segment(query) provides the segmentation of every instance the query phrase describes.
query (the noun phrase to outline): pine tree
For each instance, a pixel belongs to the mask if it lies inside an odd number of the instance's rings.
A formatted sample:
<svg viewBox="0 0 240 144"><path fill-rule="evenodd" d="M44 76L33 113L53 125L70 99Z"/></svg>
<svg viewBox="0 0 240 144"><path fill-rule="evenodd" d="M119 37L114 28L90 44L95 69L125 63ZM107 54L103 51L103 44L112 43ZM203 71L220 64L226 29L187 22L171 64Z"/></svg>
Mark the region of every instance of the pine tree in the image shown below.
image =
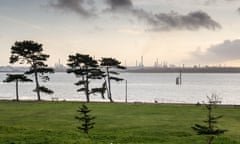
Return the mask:
<svg viewBox="0 0 240 144"><path fill-rule="evenodd" d="M37 94L37 98L40 102L41 99L40 94L40 92L48 93L46 94L51 94L54 92L53 91L43 86L40 86L39 81L39 75L44 81L48 81L49 79L49 77L44 75L44 74L49 73L53 73L54 71L53 69L48 67L48 65L44 63L49 57L49 55L43 53L43 51L42 44L39 44L33 41L25 41L19 42L17 41L11 48L11 50L10 63L13 64L17 62L21 63L19 64L23 64L25 63L30 65L30 66L29 70L24 73L27 74L33 74L35 78L36 87L34 90Z"/></svg>
<svg viewBox="0 0 240 144"><path fill-rule="evenodd" d="M100 65L106 69L106 75L105 86L107 87L108 97L111 103L112 101L113 103L111 88L111 80L118 81L116 82L121 81L123 80L123 79L116 76L117 75L119 75L119 72L117 72L111 69L126 69L126 67L120 65L121 63L121 62L113 58L103 58L100 60L101 64Z"/></svg>
<svg viewBox="0 0 240 144"><path fill-rule="evenodd" d="M80 113L78 114L81 116L76 116L75 118L80 122L82 123L81 126L77 127L80 131L82 131L86 134L88 135L89 134L89 130L94 128L95 122L91 122L96 118L94 117L89 115L90 111L91 112L85 104L82 104L82 107L78 107L80 108L76 111Z"/></svg>
<svg viewBox="0 0 240 144"><path fill-rule="evenodd" d="M28 78L23 74L7 74L7 78L2 82L8 82L6 83L12 82L16 82L16 101L19 101L19 98L18 85L19 82L32 82L32 80Z"/></svg>
<svg viewBox="0 0 240 144"><path fill-rule="evenodd" d="M206 107L208 111L207 120L204 120L204 124L205 123L208 125L203 125L195 124L192 128L193 130L197 132L198 135L205 135L209 136L207 142L208 144L212 144L213 140L214 140L215 136L222 134L227 131L222 129L217 128L215 124L219 121L217 120L223 117L221 116L213 116L213 112L212 111L216 106L219 101L217 100L217 96L214 94L213 93L211 97L208 97L209 102L208 103L206 106Z"/></svg>
<svg viewBox="0 0 240 144"><path fill-rule="evenodd" d="M69 73L74 73L78 79L79 77L80 79L79 81L74 84L82 87L76 91L81 92L85 92L87 102L90 102L90 94L93 94L98 92L102 94L104 94L105 90L106 89L102 87L98 88L94 88L90 89L89 86L91 80L94 79L102 79L104 76L104 72L101 71L98 64L96 60L94 60L91 56L77 53L74 55L69 55L68 61L67 65L71 68L67 69L68 74Z"/></svg>

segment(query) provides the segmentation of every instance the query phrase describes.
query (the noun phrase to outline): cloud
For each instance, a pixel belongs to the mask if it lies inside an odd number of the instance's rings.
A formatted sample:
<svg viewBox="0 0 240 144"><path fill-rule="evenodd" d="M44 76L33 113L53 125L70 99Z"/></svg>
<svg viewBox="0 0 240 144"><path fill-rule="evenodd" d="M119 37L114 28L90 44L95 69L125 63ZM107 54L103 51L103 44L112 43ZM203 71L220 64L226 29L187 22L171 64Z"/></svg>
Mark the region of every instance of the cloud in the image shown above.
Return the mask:
<svg viewBox="0 0 240 144"><path fill-rule="evenodd" d="M197 30L201 28L205 28L210 30L214 30L222 27L221 26L221 25L215 21L206 13L202 11L199 11L191 12L185 15L182 15L175 12L165 13L151 14L147 13L142 10L141 13L139 10L137 13L138 17L139 17L146 20L149 24L153 26L153 30L155 31L170 30L174 29L183 30L183 29L190 30Z"/></svg>
<svg viewBox="0 0 240 144"><path fill-rule="evenodd" d="M216 0L206 0L204 3L204 5L207 5L216 4Z"/></svg>
<svg viewBox="0 0 240 144"><path fill-rule="evenodd" d="M50 6L51 6L57 9L64 10L71 12L77 13L78 14L84 17L90 17L95 15L93 11L94 11L94 1L92 0L58 0L54 2L51 1L49 2Z"/></svg>
<svg viewBox="0 0 240 144"><path fill-rule="evenodd" d="M224 1L231 2L235 2L239 0L226 0Z"/></svg>
<svg viewBox="0 0 240 144"><path fill-rule="evenodd" d="M204 0L204 5L208 5L217 4L218 1L219 3L219 0L206 0L205 2ZM229 2L237 2L239 0L224 0L222 1Z"/></svg>
<svg viewBox="0 0 240 144"><path fill-rule="evenodd" d="M107 0L107 3L110 7L108 10L114 11L129 10L133 9L133 4L131 0Z"/></svg>
<svg viewBox="0 0 240 144"><path fill-rule="evenodd" d="M237 11L240 15L240 8L238 8Z"/></svg>
<svg viewBox="0 0 240 144"><path fill-rule="evenodd" d="M131 0L107 0L107 4L111 7L107 9L108 11L122 13L122 12L126 13L126 12L131 14L135 17L145 22L152 27L149 29L152 31L163 31L176 29L179 30L197 30L201 28L205 28L211 30L213 30L221 28L221 25L215 21L206 13L202 11L199 11L191 12L186 15L182 15L175 12L165 13L159 13L155 14L148 12L143 9L135 8Z"/></svg>
<svg viewBox="0 0 240 144"><path fill-rule="evenodd" d="M210 63L217 63L229 61L234 60L240 60L240 54L239 56L240 50L240 39L237 39L232 41L230 40L226 40L222 43L215 45L214 45L209 48L204 52L199 48L197 49L193 52L191 54L192 59L190 60L194 61Z"/></svg>
<svg viewBox="0 0 240 144"><path fill-rule="evenodd" d="M202 11L196 11L183 15L176 12L164 13L158 13L154 14L143 9L134 7L132 0L103 0L104 4L109 7L102 11L118 14L129 14L134 18L136 18L142 22L146 23L149 31L158 31L181 30L197 30L203 28L210 30L214 30L222 28L221 27L221 25L215 21L206 13ZM67 11L76 13L84 17L89 17L98 15L96 14L98 13L94 13L94 0L57 0L55 1L50 3L50 7L51 6L55 8Z"/></svg>

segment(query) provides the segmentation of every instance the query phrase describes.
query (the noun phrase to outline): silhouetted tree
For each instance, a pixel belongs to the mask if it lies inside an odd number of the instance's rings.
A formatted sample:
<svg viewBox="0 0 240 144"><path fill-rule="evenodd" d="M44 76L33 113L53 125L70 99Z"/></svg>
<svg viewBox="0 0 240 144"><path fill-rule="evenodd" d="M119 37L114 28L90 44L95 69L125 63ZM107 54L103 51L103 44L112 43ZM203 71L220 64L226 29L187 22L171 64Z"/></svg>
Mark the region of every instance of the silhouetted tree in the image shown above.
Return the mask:
<svg viewBox="0 0 240 144"><path fill-rule="evenodd" d="M86 134L88 135L89 134L89 130L94 128L95 122L91 122L96 118L94 117L89 115L89 112L91 112L85 104L82 104L82 107L78 107L80 108L76 111L80 113L78 114L81 116L78 116L74 117L82 123L81 126L77 127L78 129L82 131Z"/></svg>
<svg viewBox="0 0 240 144"><path fill-rule="evenodd" d="M90 80L93 79L102 79L104 76L104 72L101 71L98 64L96 60L94 60L91 56L77 53L74 55L69 55L68 61L67 65L71 68L67 69L68 74L69 73L74 73L76 76L82 78L77 82L74 84L82 87L76 91L81 92L85 92L87 102L90 102L90 94L96 93L98 92L102 94L104 94L105 88L94 88L90 89L89 86Z"/></svg>
<svg viewBox="0 0 240 144"><path fill-rule="evenodd" d="M16 101L19 101L18 85L18 82L31 82L33 81L25 76L26 75L20 74L7 74L7 78L2 82L8 82L6 83L12 82L16 82Z"/></svg>
<svg viewBox="0 0 240 144"><path fill-rule="evenodd" d="M211 97L208 97L209 103L205 105L208 111L207 120L203 121L208 124L206 126L204 125L195 124L192 128L194 130L200 135L205 135L209 136L207 140L207 142L208 144L212 144L213 141L215 136L218 135L222 134L227 131L226 130L220 129L215 126L215 123L216 125L218 119L222 118L222 116L213 116L212 109L213 111L213 109L219 101L217 100L217 96L214 94L213 93Z"/></svg>
<svg viewBox="0 0 240 144"><path fill-rule="evenodd" d="M126 67L120 65L121 63L121 62L113 58L103 58L100 60L101 64L100 65L106 69L106 78L107 78L105 82L105 84L107 80L107 84L104 85L107 87L108 97L111 103L112 102L113 102L111 90L111 80L120 81L124 80L123 79L115 76L120 74L119 73L115 71L114 70L119 69L126 69ZM115 69L113 70L111 69Z"/></svg>
<svg viewBox="0 0 240 144"><path fill-rule="evenodd" d="M37 87L33 90L37 93L37 97L39 101L41 100L40 93L41 92L48 93L46 94L51 94L54 92L53 91L43 86L40 86L38 78L39 78L39 75L44 81L48 81L49 79L49 77L44 75L44 74L49 73L54 73L54 71L53 69L48 67L48 65L44 63L49 57L49 55L43 53L43 51L42 44L38 44L37 42L31 41L23 41L19 42L17 41L11 48L11 50L10 63L13 64L17 62L21 63L19 64L23 64L25 63L30 65L30 69L24 73L27 74L34 74L36 86Z"/></svg>

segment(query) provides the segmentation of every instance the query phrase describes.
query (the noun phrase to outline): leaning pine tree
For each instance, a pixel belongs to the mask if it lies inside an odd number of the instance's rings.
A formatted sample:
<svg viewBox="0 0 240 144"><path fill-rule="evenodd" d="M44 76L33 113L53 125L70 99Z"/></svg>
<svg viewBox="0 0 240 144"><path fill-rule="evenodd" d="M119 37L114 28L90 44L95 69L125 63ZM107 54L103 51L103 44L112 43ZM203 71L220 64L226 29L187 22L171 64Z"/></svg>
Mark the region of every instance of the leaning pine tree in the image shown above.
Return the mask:
<svg viewBox="0 0 240 144"><path fill-rule="evenodd" d="M19 82L32 82L32 80L28 78L23 74L7 74L7 78L2 82L8 82L6 83L15 82L16 84L16 101L19 101L19 98L18 85Z"/></svg>
<svg viewBox="0 0 240 144"><path fill-rule="evenodd" d="M94 117L89 115L89 112L91 112L85 104L83 104L82 107L78 107L80 108L76 111L79 112L80 116L78 116L74 117L82 123L81 126L77 127L78 129L82 131L86 134L88 135L89 134L89 130L94 128L95 122L92 121L96 118Z"/></svg>
<svg viewBox="0 0 240 144"><path fill-rule="evenodd" d="M46 62L49 57L49 55L43 53L43 51L42 44L38 44L37 42L31 41L25 41L27 40L19 42L18 41L11 47L11 51L10 62L12 64L19 62L21 64L25 64L23 63L30 65L30 66L29 70L24 73L27 74L33 74L35 78L36 87L33 91L37 93L37 98L39 102L41 100L40 93L41 92L48 93L46 94L51 94L54 92L53 91L44 86L40 86L39 81L39 77L41 77L44 81L48 81L49 79L49 77L44 74L49 73L54 73L54 71L51 67L50 69L46 63L45 65L45 60Z"/></svg>
<svg viewBox="0 0 240 144"><path fill-rule="evenodd" d="M207 144L212 144L213 140L214 140L215 136L223 134L223 133L227 131L222 129L217 128L215 124L219 121L217 120L223 117L221 116L213 116L212 109L213 111L213 109L219 101L217 99L216 95L214 94L210 97L208 97L209 101L209 102L206 106L206 107L208 111L207 120L203 121L208 125L203 125L195 124L192 128L193 130L197 132L197 134L202 135L206 135L208 136L207 140Z"/></svg>
<svg viewBox="0 0 240 144"><path fill-rule="evenodd" d="M67 69L68 74L69 73L74 73L78 79L79 77L80 79L79 81L74 84L81 87L76 91L81 92L85 92L87 102L90 102L90 94L96 93L100 93L103 95L104 95L105 89L105 87L96 88L92 88L92 90L89 86L90 82L92 79L102 79L104 76L104 72L101 71L98 64L96 60L94 60L91 56L83 54L76 53L75 55L69 55L68 61L67 65L71 68Z"/></svg>
<svg viewBox="0 0 240 144"><path fill-rule="evenodd" d="M105 83L106 83L108 84L103 85L107 87L108 97L111 103L112 102L113 102L111 90L111 80L118 81L122 81L123 79L116 76L117 75L119 75L119 72L116 71L116 69L126 69L126 67L120 65L121 63L121 62L113 58L102 58L100 61L100 65L105 68L106 72L106 78Z"/></svg>

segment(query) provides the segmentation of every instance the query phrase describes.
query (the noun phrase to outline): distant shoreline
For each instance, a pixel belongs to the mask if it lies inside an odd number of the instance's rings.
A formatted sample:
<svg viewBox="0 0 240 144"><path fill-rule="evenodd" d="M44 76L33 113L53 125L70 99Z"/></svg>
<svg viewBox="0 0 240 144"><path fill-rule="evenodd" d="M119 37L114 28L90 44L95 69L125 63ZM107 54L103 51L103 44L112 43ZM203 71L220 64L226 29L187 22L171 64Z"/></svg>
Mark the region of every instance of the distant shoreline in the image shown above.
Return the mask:
<svg viewBox="0 0 240 144"><path fill-rule="evenodd" d="M119 72L126 73L181 73L179 72L186 73L240 73L240 67L127 67L127 69L126 70L122 70ZM28 68L24 67L10 67L10 69L4 69L0 67L0 73L22 73L28 70ZM55 69L55 72L58 73L67 73L66 70L61 70Z"/></svg>
<svg viewBox="0 0 240 144"><path fill-rule="evenodd" d="M186 73L240 73L240 67L212 67L194 68L187 67L185 68L178 68L180 67L172 68L152 67L144 67L140 68L130 68L123 72L136 73L181 73L179 72Z"/></svg>

